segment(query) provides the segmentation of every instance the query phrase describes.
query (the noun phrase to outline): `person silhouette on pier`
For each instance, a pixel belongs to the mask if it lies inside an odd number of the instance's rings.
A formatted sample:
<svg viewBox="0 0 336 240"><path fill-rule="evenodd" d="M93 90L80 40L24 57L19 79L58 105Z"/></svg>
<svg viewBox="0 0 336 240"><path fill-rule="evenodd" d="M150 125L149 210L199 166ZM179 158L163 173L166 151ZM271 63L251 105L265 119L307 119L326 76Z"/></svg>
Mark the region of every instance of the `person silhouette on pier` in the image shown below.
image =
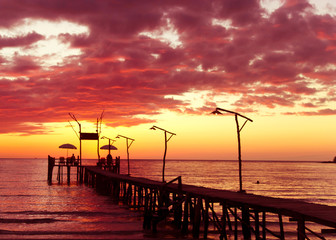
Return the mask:
<svg viewBox="0 0 336 240"><path fill-rule="evenodd" d="M116 157L115 170L115 172L119 174L120 172L120 156L118 157Z"/></svg>
<svg viewBox="0 0 336 240"><path fill-rule="evenodd" d="M113 166L113 159L111 154L109 153L106 158L107 160L107 166L110 171Z"/></svg>
<svg viewBox="0 0 336 240"><path fill-rule="evenodd" d="M71 165L75 163L76 159L75 155L73 153L70 160L70 163Z"/></svg>

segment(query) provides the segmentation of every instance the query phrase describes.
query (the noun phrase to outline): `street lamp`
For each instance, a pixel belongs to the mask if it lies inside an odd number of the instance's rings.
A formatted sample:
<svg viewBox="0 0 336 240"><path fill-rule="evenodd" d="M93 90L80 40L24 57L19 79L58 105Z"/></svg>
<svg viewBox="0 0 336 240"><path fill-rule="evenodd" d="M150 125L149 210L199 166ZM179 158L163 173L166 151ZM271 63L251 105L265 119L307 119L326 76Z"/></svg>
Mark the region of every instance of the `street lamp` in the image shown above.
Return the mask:
<svg viewBox="0 0 336 240"><path fill-rule="evenodd" d="M135 140L131 138L126 137L122 135L119 135L115 138L119 138L121 137L126 139L127 154L128 168L128 175L130 175L130 171L129 156L129 149L132 144ZM130 139L130 144L129 142Z"/></svg>
<svg viewBox="0 0 336 240"><path fill-rule="evenodd" d="M169 140L170 140L173 135L177 135L174 133L170 132L166 130L156 126L152 126L150 129L150 130L154 130L158 129L162 131L164 131L165 141L165 147L163 159L163 163L162 178L162 182L165 182L164 177L165 165L165 161L167 149L167 144ZM167 133L171 134L170 135L167 139Z"/></svg>
<svg viewBox="0 0 336 240"><path fill-rule="evenodd" d="M219 108L215 108L217 109L211 113L214 114L219 115L217 114L222 114L221 111L227 112L235 115L235 120L237 129L238 145L238 151L239 169L239 176L240 192L244 192L244 190L242 188L242 176L241 152L240 133L243 128L247 122L248 121L254 122L253 121L253 120L236 112L231 111ZM238 116L246 119L243 125L240 128L239 125Z"/></svg>
<svg viewBox="0 0 336 240"><path fill-rule="evenodd" d="M108 139L109 141L109 145L108 143L109 146L108 151L109 149L109 153L110 155L111 146L111 142L112 140L112 144L117 140L109 138L108 137L102 136L101 139Z"/></svg>

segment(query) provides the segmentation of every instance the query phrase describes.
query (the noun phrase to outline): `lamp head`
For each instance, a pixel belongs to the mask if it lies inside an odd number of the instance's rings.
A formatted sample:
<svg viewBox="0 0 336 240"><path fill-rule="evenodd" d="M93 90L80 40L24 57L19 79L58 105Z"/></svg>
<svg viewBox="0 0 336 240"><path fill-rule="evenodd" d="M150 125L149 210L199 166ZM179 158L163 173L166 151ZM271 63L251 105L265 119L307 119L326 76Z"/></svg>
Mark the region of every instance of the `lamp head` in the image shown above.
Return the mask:
<svg viewBox="0 0 336 240"><path fill-rule="evenodd" d="M119 135L115 138L120 138Z"/></svg>
<svg viewBox="0 0 336 240"><path fill-rule="evenodd" d="M153 126L149 129L151 130L155 130L157 129Z"/></svg>
<svg viewBox="0 0 336 240"><path fill-rule="evenodd" d="M217 115L222 114L219 110L216 109L216 110L210 113Z"/></svg>
<svg viewBox="0 0 336 240"><path fill-rule="evenodd" d="M102 136L101 139L105 139L105 136Z"/></svg>

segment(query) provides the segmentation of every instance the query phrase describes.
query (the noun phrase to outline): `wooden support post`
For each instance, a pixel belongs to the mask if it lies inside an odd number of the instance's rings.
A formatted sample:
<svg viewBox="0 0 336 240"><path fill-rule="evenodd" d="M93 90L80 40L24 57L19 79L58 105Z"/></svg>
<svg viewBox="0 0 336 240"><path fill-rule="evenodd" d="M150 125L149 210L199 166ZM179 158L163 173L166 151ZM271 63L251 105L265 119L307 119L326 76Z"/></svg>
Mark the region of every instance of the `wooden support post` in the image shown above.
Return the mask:
<svg viewBox="0 0 336 240"><path fill-rule="evenodd" d="M101 193L101 178L99 174L96 174L95 179L96 187L96 191L99 193Z"/></svg>
<svg viewBox="0 0 336 240"><path fill-rule="evenodd" d="M226 206L225 210L226 212L227 222L229 230L232 231L232 226L230 216L228 210L228 206Z"/></svg>
<svg viewBox="0 0 336 240"><path fill-rule="evenodd" d="M220 204L222 205L222 217L222 219L221 217L222 223L222 230L220 234L220 238L223 239L227 240L226 225L226 214L228 214L227 211L227 207L225 202Z"/></svg>
<svg viewBox="0 0 336 240"><path fill-rule="evenodd" d="M116 202L118 203L119 201L121 192L120 189L121 182L120 181L116 181L114 182L113 193L114 197Z"/></svg>
<svg viewBox="0 0 336 240"><path fill-rule="evenodd" d="M123 182L123 200L124 202L126 197L127 191L126 182Z"/></svg>
<svg viewBox="0 0 336 240"><path fill-rule="evenodd" d="M70 175L71 169L70 165L67 165L67 184L70 185Z"/></svg>
<svg viewBox="0 0 336 240"><path fill-rule="evenodd" d="M156 211L157 201L157 197L158 193L157 190L154 190L153 199L153 204L152 205L153 209L152 207L152 212L155 212Z"/></svg>
<svg viewBox="0 0 336 240"><path fill-rule="evenodd" d="M158 197L158 216L159 218L163 218L164 216L164 212L165 192L163 189L160 189Z"/></svg>
<svg viewBox="0 0 336 240"><path fill-rule="evenodd" d="M151 215L152 217L151 210L150 201L151 193L151 189L144 188L145 192L144 190L145 195L144 212L144 216L143 229L148 230L151 228L151 219L152 221ZM147 193L147 190L149 190L149 193Z"/></svg>
<svg viewBox="0 0 336 240"><path fill-rule="evenodd" d="M106 184L105 182L106 188L106 194L107 196L111 195L112 185L112 180L107 178L106 180L105 178Z"/></svg>
<svg viewBox="0 0 336 240"><path fill-rule="evenodd" d="M235 224L234 239L237 240L238 240L238 224L237 211L237 207L235 207L234 211L235 215L234 213L235 217L234 215L235 219Z"/></svg>
<svg viewBox="0 0 336 240"><path fill-rule="evenodd" d="M124 197L123 202L128 205L132 204L131 203L132 195L132 185L130 184L129 183L127 188L126 185L127 184L125 181L125 192L126 190Z"/></svg>
<svg viewBox="0 0 336 240"><path fill-rule="evenodd" d="M96 178L96 174L92 173L92 181L91 185L92 183L92 187L93 189L96 185L96 181L97 179Z"/></svg>
<svg viewBox="0 0 336 240"><path fill-rule="evenodd" d="M137 187L135 184L133 187L133 207L135 210L137 203L136 204L137 195Z"/></svg>
<svg viewBox="0 0 336 240"><path fill-rule="evenodd" d="M90 172L87 170L85 171L87 175L87 186L90 186Z"/></svg>
<svg viewBox="0 0 336 240"><path fill-rule="evenodd" d="M250 220L249 209L245 207L242 207L242 228L244 239L245 240L250 240L251 238L250 224Z"/></svg>
<svg viewBox="0 0 336 240"><path fill-rule="evenodd" d="M284 232L283 221L282 220L282 216L279 212L278 216L279 218L280 234L280 239L283 240L285 239Z"/></svg>
<svg viewBox="0 0 336 240"><path fill-rule="evenodd" d="M196 205L196 198L190 198L189 206L190 222L191 225L194 225L194 216L195 212L194 214L194 209Z"/></svg>
<svg viewBox="0 0 336 240"><path fill-rule="evenodd" d="M49 185L53 184L52 183L52 178L53 170L55 163L55 158L51 157L48 154L48 173L47 180Z"/></svg>
<svg viewBox="0 0 336 240"><path fill-rule="evenodd" d="M173 210L174 220L174 224L177 225L179 215L178 217L178 205L177 207L178 200L176 192L175 194L174 192L172 198L173 204L173 208L172 206Z"/></svg>
<svg viewBox="0 0 336 240"><path fill-rule="evenodd" d="M182 233L186 234L188 231L188 219L189 215L190 203L191 200L188 194L185 196L184 209L183 220L182 229Z"/></svg>
<svg viewBox="0 0 336 240"><path fill-rule="evenodd" d="M302 219L298 219L297 226L297 239L300 240L305 240L306 237L305 232L305 221Z"/></svg>
<svg viewBox="0 0 336 240"><path fill-rule="evenodd" d="M182 225L182 216L183 212L182 207L183 196L182 193L179 193L177 197L178 199L179 205L177 207L177 212L178 212L177 216L177 220L176 224L178 229L181 229Z"/></svg>
<svg viewBox="0 0 336 240"><path fill-rule="evenodd" d="M266 239L266 212L263 212L262 217L263 215L262 220L262 233L263 239Z"/></svg>
<svg viewBox="0 0 336 240"><path fill-rule="evenodd" d="M88 185L88 173L86 169L85 168L84 175L84 184ZM78 167L76 168L78 169ZM79 170L77 170L77 171L78 171Z"/></svg>
<svg viewBox="0 0 336 240"><path fill-rule="evenodd" d="M255 212L255 234L256 240L259 240L260 238L260 231L259 226L260 228L259 224L260 226L259 219L259 213L256 209Z"/></svg>
<svg viewBox="0 0 336 240"><path fill-rule="evenodd" d="M82 185L83 181L83 173L84 169L80 164L79 170L80 168L80 182Z"/></svg>
<svg viewBox="0 0 336 240"><path fill-rule="evenodd" d="M143 205L143 188L140 186L138 186L138 197L137 204L137 208L140 210Z"/></svg>
<svg viewBox="0 0 336 240"><path fill-rule="evenodd" d="M203 216L204 228L204 233L203 235L204 239L207 239L208 232L209 222L209 201L206 197L205 201L204 212Z"/></svg>
<svg viewBox="0 0 336 240"><path fill-rule="evenodd" d="M194 208L194 213L193 230L193 238L197 238L198 240L199 236L200 228L201 216L202 202L202 198L195 198L195 204L196 204Z"/></svg>
<svg viewBox="0 0 336 240"><path fill-rule="evenodd" d="M181 229L182 223L182 195L180 194L175 194L174 192L173 196L174 208L174 220L175 226L179 229Z"/></svg>
<svg viewBox="0 0 336 240"><path fill-rule="evenodd" d="M151 189L150 188L149 202L150 200L149 205L149 210L152 215L153 209L153 194L154 196L153 191L155 190Z"/></svg>
<svg viewBox="0 0 336 240"><path fill-rule="evenodd" d="M61 167L62 166L58 165L57 179L58 183L62 182L61 181Z"/></svg>

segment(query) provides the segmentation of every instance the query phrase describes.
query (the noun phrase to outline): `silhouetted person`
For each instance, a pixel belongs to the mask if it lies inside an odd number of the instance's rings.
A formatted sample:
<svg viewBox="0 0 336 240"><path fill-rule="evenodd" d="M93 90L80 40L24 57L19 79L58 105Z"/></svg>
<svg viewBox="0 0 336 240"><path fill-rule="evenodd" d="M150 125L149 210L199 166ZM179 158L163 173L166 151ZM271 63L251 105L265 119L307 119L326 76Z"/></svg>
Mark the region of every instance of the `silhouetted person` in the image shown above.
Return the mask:
<svg viewBox="0 0 336 240"><path fill-rule="evenodd" d="M119 174L120 172L120 156L118 157L116 157L116 161L115 166L116 171L115 172Z"/></svg>
<svg viewBox="0 0 336 240"><path fill-rule="evenodd" d="M70 163L73 164L74 164L74 163L76 159L75 155L73 154L72 154Z"/></svg>
<svg viewBox="0 0 336 240"><path fill-rule="evenodd" d="M107 166L110 171L113 166L113 159L111 154L109 153L106 158L107 160Z"/></svg>

